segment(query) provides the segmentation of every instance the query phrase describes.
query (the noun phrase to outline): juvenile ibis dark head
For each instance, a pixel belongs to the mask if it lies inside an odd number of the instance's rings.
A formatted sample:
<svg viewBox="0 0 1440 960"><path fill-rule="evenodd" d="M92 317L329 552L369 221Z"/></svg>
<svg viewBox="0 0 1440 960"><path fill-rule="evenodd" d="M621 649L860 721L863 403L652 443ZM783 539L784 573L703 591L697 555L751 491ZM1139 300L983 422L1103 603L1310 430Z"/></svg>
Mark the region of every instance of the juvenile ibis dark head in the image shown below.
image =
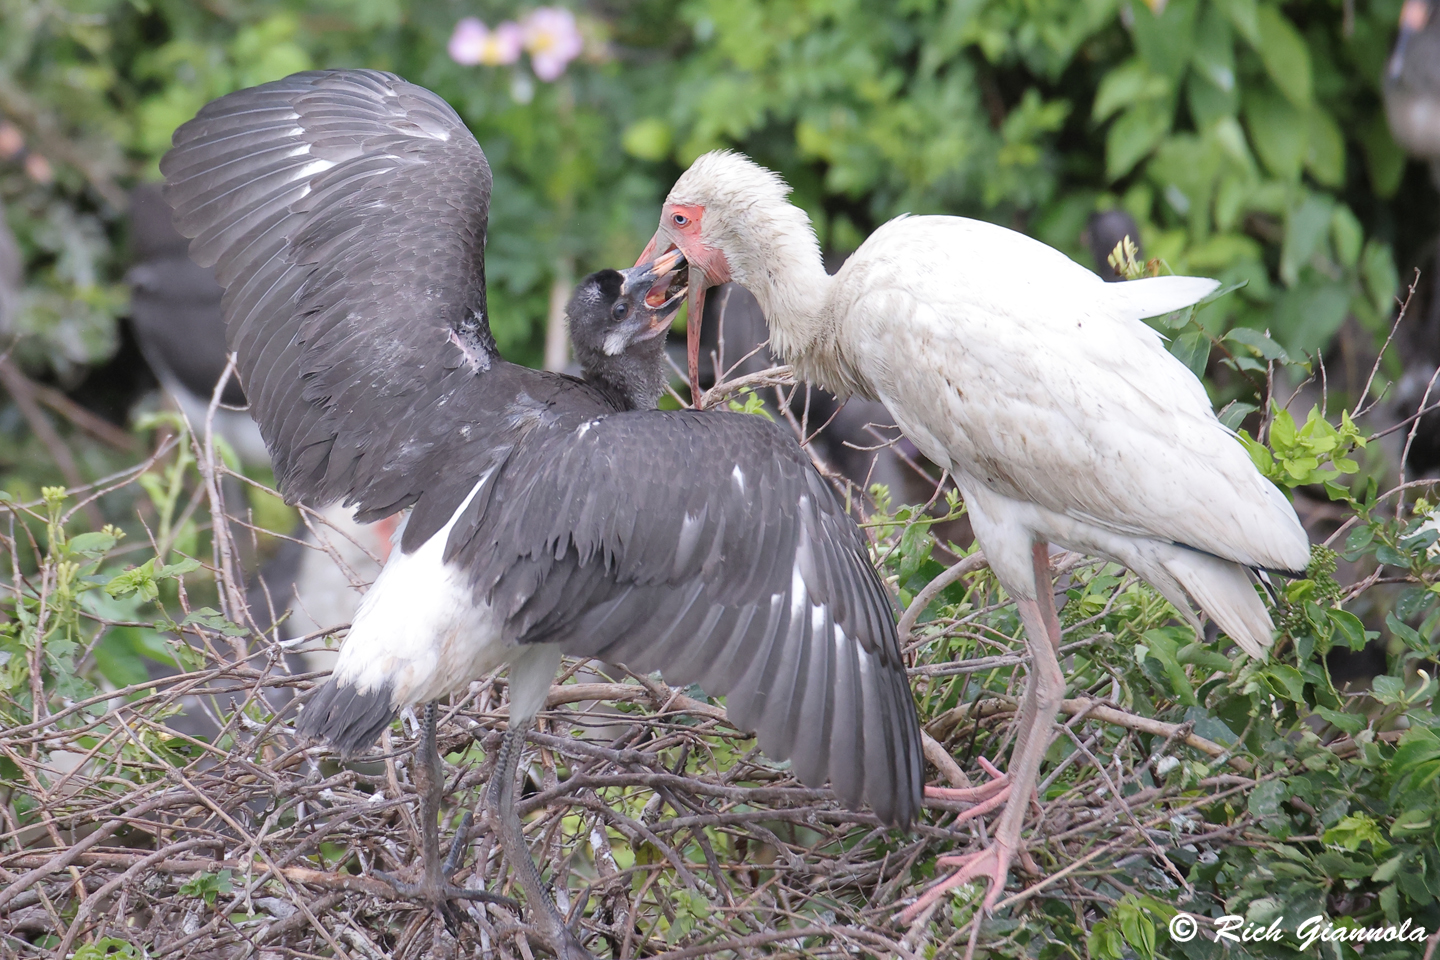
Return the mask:
<svg viewBox="0 0 1440 960"><path fill-rule="evenodd" d="M654 260L622 271L601 270L581 280L566 310L577 361L588 379L613 391L628 409L653 409L669 378L664 353L665 335L687 292L685 258L676 250Z"/></svg>

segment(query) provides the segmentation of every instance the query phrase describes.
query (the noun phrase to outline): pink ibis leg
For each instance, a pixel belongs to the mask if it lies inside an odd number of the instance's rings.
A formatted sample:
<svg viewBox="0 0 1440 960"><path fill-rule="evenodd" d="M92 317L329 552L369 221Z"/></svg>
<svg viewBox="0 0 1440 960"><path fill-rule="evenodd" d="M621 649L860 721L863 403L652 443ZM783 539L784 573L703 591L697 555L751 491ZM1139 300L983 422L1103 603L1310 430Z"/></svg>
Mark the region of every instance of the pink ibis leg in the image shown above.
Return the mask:
<svg viewBox="0 0 1440 960"><path fill-rule="evenodd" d="M1007 775L995 768L984 756L977 758L979 764L992 779L988 782L975 787L959 788L926 786L924 791L925 797L962 802L979 802L994 798L997 794L1008 793L1009 781Z"/></svg>
<svg viewBox="0 0 1440 960"><path fill-rule="evenodd" d="M1038 543L1033 547L1036 599L1017 599L1017 603L1031 660L1028 680L1018 719L1017 738L1008 773L1008 796L991 844L977 853L938 859L939 865L958 868L953 874L931 888L898 917L902 923L911 922L950 889L976 879L988 880L988 890L982 908L991 910L1001 897L1011 863L1021 846L1021 833L1044 756L1049 747L1051 729L1064 696L1065 682L1057 656L1060 640L1060 628L1054 605L1046 544Z"/></svg>

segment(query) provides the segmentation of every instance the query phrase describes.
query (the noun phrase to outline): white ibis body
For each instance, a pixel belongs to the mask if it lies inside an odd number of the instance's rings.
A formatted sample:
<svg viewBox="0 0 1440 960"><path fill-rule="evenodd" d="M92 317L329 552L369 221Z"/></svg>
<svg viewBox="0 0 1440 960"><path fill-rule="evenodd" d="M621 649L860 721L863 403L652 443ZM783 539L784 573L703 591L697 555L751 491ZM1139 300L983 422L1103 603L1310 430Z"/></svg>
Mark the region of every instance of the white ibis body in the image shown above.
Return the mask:
<svg viewBox="0 0 1440 960"><path fill-rule="evenodd" d="M987 906L998 901L1064 687L1046 544L1122 562L1152 584L1198 627L1197 606L1254 658L1266 655L1273 623L1253 584L1256 570L1299 571L1308 563L1308 539L1285 496L1260 475L1235 437L1217 421L1202 385L1140 320L1194 304L1217 286L1213 280L1173 276L1109 284L1043 243L992 224L955 217L908 217L888 222L868 238L833 277L826 275L811 225L778 176L735 153L705 154L674 184L645 257L677 247L689 261L692 301L710 284L730 279L752 290L767 315L774 347L802 378L836 392L881 400L922 454L949 470L964 497L977 540L1002 585L1017 600L1031 655L1030 676L1008 778L1009 799L992 846L968 859L944 887L988 876Z"/></svg>
<svg viewBox="0 0 1440 960"><path fill-rule="evenodd" d="M543 892L510 801L525 728L542 705L562 653L608 659L728 696L729 715L808 783L830 782L846 803L868 802L885 822L908 823L918 808L923 770L919 731L886 592L868 559L864 538L789 433L759 417L650 410L664 384L662 335L680 297L653 309L644 300L678 262L589 278L571 304L577 351L594 382L507 364L490 337L483 270L491 175L484 153L456 114L434 93L372 70L304 73L220 98L179 129L163 165L168 200L198 262L217 266L230 345L286 497L314 505L344 499L362 520L411 509L395 550L359 609L331 679L308 704L299 727L351 752L370 743L403 706L456 693L488 670L510 666L511 724L491 788L508 854L551 945L569 957L586 955ZM413 894L435 901L460 894L445 881L434 828L441 786L430 710L416 778L426 833L426 879Z"/></svg>

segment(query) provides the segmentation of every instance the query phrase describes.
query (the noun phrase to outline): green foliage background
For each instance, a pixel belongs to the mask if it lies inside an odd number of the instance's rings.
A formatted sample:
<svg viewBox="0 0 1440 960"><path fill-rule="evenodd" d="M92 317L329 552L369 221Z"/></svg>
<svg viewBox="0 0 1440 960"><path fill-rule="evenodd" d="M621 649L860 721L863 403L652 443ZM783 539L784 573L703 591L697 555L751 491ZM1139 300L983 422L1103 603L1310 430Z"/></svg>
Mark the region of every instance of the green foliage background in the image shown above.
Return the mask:
<svg viewBox="0 0 1440 960"><path fill-rule="evenodd" d="M28 367L72 379L115 349L114 317L123 313L123 188L150 178L174 128L213 96L309 67L366 66L394 70L445 95L471 124L497 171L489 273L498 287L494 323L502 346L518 359L537 360L550 279L631 259L648 234L659 200L684 164L708 148L736 146L786 174L831 251L846 253L879 223L902 212L965 214L1014 225L1089 263L1079 241L1084 219L1095 209L1123 205L1140 222L1147 253L1175 270L1250 282L1241 295L1213 305L1200 320L1211 335L1238 324L1267 330L1292 353L1325 346L1348 314L1373 333L1385 328L1398 286L1397 261L1408 268L1435 226L1433 195L1418 164L1409 164L1388 135L1378 85L1400 1L1170 0L1159 15L1144 3L1113 0L773 0L641 0L578 7L587 51L556 84L539 83L524 67L461 67L445 56L444 45L458 17L476 14L492 23L526 9L512 2L151 0L0 2L0 111L55 168L55 183L36 184L13 162L0 165L0 193L32 267L19 350Z"/></svg>
<svg viewBox="0 0 1440 960"><path fill-rule="evenodd" d="M0 161L0 201L26 255L26 290L5 343L31 375L73 387L114 352L125 305L125 190L155 177L172 130L212 97L305 68L358 65L393 70L446 96L474 129L496 172L489 264L494 332L511 358L538 362L551 284L598 267L630 262L652 230L660 199L684 165L704 150L733 145L786 174L829 251L847 253L881 222L902 212L969 214L1026 230L1088 264L1080 230L1092 211L1121 205L1139 221L1147 253L1177 271L1245 285L1176 323L1172 348L1200 372L1219 341L1229 363L1209 365L1212 393L1241 416L1265 403L1242 376L1326 347L1348 320L1364 341L1388 331L1401 287L1440 225L1426 171L1400 154L1385 126L1379 87L1400 0L1170 0L1162 10L1116 0L646 0L578 5L587 51L557 83L540 83L524 68L459 67L444 52L457 18L476 14L491 23L524 11L516 3L377 0L0 0L0 114L54 170L48 182L16 157ZM1345 458L1364 431L1284 414L1250 445L1258 465L1282 485L1327 485L1349 517L1338 553L1396 582L1342 598L1330 553L1282 594L1283 632L1274 663L1236 665L1182 629L1154 594L1099 568L1078 579L1064 614L1073 639L1105 638L1073 659L1072 689L1110 697L1139 714L1185 723L1243 756L1259 786L1173 821L1177 849L1205 824L1232 831L1219 855L1204 847L1186 867L1201 899L1184 900L1150 867L1087 920L1056 901L985 930L999 955L1211 957L1202 939L1175 953L1162 929L1177 903L1197 912L1240 911L1260 924L1317 909L1374 923L1413 917L1440 924L1440 744L1434 710L1437 619L1433 505L1382 492L1380 471ZM193 460L140 482L161 525L158 556L116 545L118 533L65 531L86 524L56 489L23 512L45 550L44 571L70 569L54 620L28 599L0 610L1 679L18 721L35 710L25 663L44 660L48 695L79 698L92 682L141 683L135 653L165 656L176 578L195 570L169 557L208 554L194 521L174 519ZM946 664L984 654L978 635L1016 637L1013 612L983 576L940 597L927 626L917 664ZM919 515L881 504L880 551L906 602L940 571ZM0 398L0 490L27 501L59 478L6 398ZM972 699L1013 689L1014 666L973 680L937 673L917 682L925 719L935 721ZM1331 682L1324 654L1378 638L1389 644L1386 671L1359 699ZM1173 801L1213 792L1219 771L1191 756L1148 781ZM1109 731L1098 743L1143 767L1158 743ZM116 466L116 456L73 436L80 467L93 480ZM105 519L134 526L135 489L104 500ZM937 920L946 935L970 920L977 900L960 898ZM1043 799L1053 803L1097 785L1074 770ZM1332 409L1356 405L1360 384L1332 377ZM1347 737L1341 754L1316 735ZM1072 751L1058 740L1047 769Z"/></svg>

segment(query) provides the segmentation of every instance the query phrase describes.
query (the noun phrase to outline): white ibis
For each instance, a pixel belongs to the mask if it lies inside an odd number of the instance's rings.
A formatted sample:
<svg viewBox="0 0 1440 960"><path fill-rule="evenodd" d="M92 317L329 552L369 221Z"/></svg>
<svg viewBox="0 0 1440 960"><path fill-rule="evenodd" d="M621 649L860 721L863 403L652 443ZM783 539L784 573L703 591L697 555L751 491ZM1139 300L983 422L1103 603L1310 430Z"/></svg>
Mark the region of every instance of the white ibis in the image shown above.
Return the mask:
<svg viewBox="0 0 1440 960"><path fill-rule="evenodd" d="M976 220L936 216L898 218L877 229L832 278L825 273L813 228L779 176L736 153L714 152L698 158L667 195L659 227L641 260L677 247L690 262L691 317L701 317L705 287L730 279L753 292L768 318L773 346L802 378L838 393L881 400L922 454L949 470L966 502L975 536L998 580L1017 602L1030 656L1029 678L1006 784L986 784L961 800L1009 794L993 843L975 855L944 860L961 868L901 916L911 919L947 889L972 879L988 878L987 910L999 900L1065 685L1056 654L1060 638L1049 576L1047 544L1120 562L1152 584L1198 629L1197 606L1250 655L1260 659L1272 642L1272 621L1255 587L1256 571L1300 572L1308 563L1309 542L1289 502L1256 470L1243 448L1215 416L1202 385L1141 320L1196 303L1218 285L1213 280L1173 276L1109 284L1050 247L1016 232Z"/></svg>
<svg viewBox="0 0 1440 960"><path fill-rule="evenodd" d="M430 701L416 768L425 844L423 881L396 891L435 904L474 893L452 887L440 859L436 820L442 787L432 704L493 669L509 665L510 723L490 790L505 848L546 940L565 957L587 956L541 887L512 803L515 773L526 728L542 705L562 653L606 659L728 696L729 716L810 784L828 780L846 803L868 802L883 821L906 825L918 809L923 770L919 730L885 588L869 562L865 539L788 431L753 415L650 411L663 384L663 333L681 297L650 307L681 259L587 279L571 305L578 350L596 384L506 363L489 333L483 258L492 178L483 152L455 112L436 95L387 73L343 70L300 74L219 98L179 129L162 164L168 201L198 263L217 265L230 345L285 496L314 506L344 499L364 520L411 508L395 549L360 607L332 676L306 707L298 731L323 735L347 754L369 745L404 705Z"/></svg>

